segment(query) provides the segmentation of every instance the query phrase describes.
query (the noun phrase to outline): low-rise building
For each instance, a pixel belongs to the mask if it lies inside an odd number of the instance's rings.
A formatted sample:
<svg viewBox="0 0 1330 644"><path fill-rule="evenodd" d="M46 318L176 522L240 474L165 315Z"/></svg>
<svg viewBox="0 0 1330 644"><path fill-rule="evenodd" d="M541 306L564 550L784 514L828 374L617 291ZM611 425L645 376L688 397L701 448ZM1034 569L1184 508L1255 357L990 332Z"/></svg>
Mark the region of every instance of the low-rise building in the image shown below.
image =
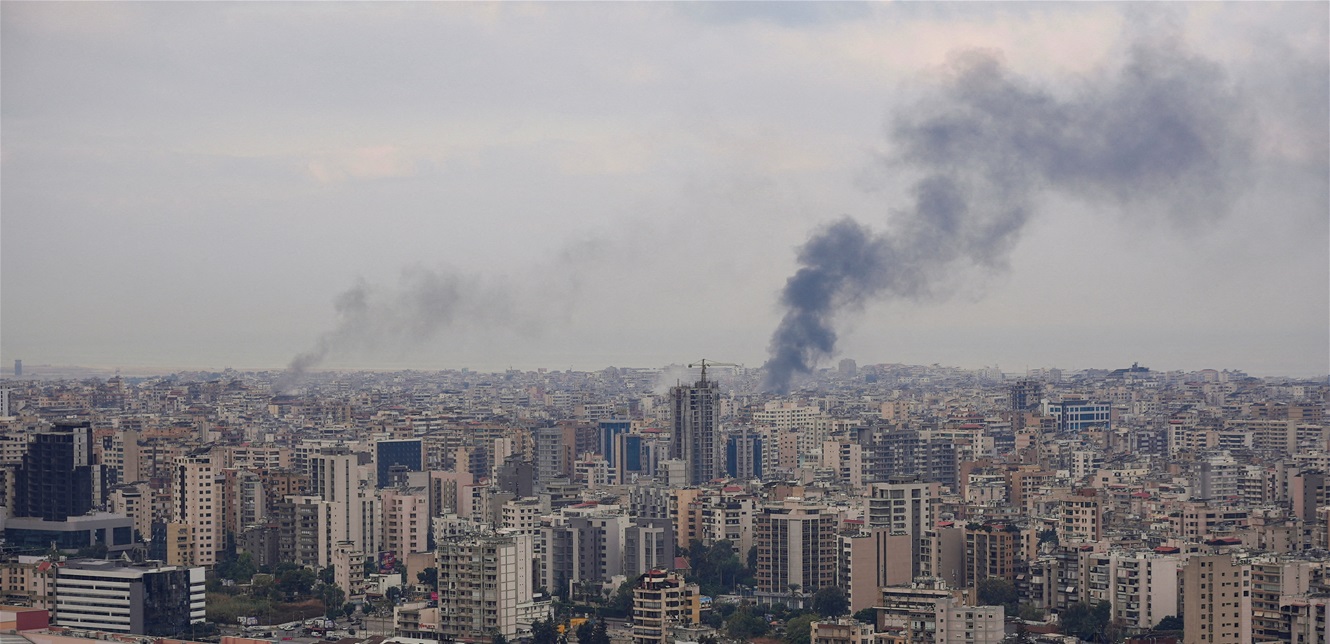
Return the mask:
<svg viewBox="0 0 1330 644"><path fill-rule="evenodd" d="M57 570L55 595L55 621L57 625L70 628L164 637L177 637L190 632L191 625L205 622L205 570L201 567L166 566L158 562L135 564L121 560L70 560Z"/></svg>

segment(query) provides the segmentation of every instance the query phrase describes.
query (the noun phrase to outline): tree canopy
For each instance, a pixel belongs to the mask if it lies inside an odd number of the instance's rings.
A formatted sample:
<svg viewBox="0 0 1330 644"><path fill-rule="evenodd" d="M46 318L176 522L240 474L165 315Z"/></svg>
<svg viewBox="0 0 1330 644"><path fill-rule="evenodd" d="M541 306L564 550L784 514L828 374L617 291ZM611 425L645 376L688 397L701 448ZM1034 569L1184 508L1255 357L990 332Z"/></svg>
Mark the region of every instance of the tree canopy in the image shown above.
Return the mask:
<svg viewBox="0 0 1330 644"><path fill-rule="evenodd" d="M1062 633L1075 636L1085 640L1094 640L1109 623L1111 615L1111 608L1108 602L1100 602L1092 606L1082 601L1069 605L1060 615Z"/></svg>
<svg viewBox="0 0 1330 644"><path fill-rule="evenodd" d="M811 623L818 620L818 616L813 614L804 614L789 620L786 625L786 630L783 642L787 644L809 644L811 637Z"/></svg>
<svg viewBox="0 0 1330 644"><path fill-rule="evenodd" d="M834 618L845 614L849 611L850 603L843 589L837 586L828 586L818 590L812 597L811 607L818 615L828 618Z"/></svg>
<svg viewBox="0 0 1330 644"><path fill-rule="evenodd" d="M765 618L754 614L748 606L742 606L732 614L725 623L724 632L730 638L741 640L748 640L765 635L769 629L769 625Z"/></svg>
<svg viewBox="0 0 1330 644"><path fill-rule="evenodd" d="M697 540L692 540L687 552L690 568L687 574L688 580L699 584L702 594L712 596L734 592L736 585L755 585L752 572L741 560L732 542L725 540L719 540L707 546Z"/></svg>

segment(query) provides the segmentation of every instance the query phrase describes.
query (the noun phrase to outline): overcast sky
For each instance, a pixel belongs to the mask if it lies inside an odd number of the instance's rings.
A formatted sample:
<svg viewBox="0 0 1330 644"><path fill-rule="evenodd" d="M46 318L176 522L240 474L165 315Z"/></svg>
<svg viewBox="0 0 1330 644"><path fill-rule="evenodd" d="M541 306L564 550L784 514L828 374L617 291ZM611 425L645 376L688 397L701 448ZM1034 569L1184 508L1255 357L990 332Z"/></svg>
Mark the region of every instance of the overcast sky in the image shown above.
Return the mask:
<svg viewBox="0 0 1330 644"><path fill-rule="evenodd" d="M1124 198L1095 200L1074 191L1039 190L1028 222L995 263L953 263L926 297L875 296L835 314L836 356L877 362L1072 369L1142 364L1158 369L1235 368L1263 375L1324 375L1330 368L1330 40L1328 3L757 4L569 3L4 3L0 39L0 361L134 367L279 368L303 353L311 367L452 368L655 366L701 358L760 365L783 313L780 295L805 239L844 216L881 234L894 234L892 214L909 204L912 181L891 124L923 117L968 51L981 50L1021 85L1073 105L1103 79L1121 77L1133 44L1146 38L1209 65L1249 138L1250 166L1218 206L1203 198L1180 218L1160 217Z"/></svg>

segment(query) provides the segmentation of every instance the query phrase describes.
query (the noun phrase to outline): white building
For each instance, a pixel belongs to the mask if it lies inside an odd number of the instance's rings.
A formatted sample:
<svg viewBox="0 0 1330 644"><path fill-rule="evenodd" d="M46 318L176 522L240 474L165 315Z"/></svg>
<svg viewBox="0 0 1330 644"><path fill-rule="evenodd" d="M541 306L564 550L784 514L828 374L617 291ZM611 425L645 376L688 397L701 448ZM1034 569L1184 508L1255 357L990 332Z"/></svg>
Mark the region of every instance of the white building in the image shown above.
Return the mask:
<svg viewBox="0 0 1330 644"><path fill-rule="evenodd" d="M550 598L536 596L532 564L534 555L532 537L524 534L480 533L443 539L437 545L436 551L439 585L439 633L444 639L491 638L496 632L511 640L529 634L531 623L537 619L546 619L550 614Z"/></svg>
<svg viewBox="0 0 1330 644"><path fill-rule="evenodd" d="M205 622L205 570L201 567L164 566L157 562L137 564L116 560L73 560L58 569L55 587L55 623L62 627L120 633L167 637L189 636L191 625Z"/></svg>

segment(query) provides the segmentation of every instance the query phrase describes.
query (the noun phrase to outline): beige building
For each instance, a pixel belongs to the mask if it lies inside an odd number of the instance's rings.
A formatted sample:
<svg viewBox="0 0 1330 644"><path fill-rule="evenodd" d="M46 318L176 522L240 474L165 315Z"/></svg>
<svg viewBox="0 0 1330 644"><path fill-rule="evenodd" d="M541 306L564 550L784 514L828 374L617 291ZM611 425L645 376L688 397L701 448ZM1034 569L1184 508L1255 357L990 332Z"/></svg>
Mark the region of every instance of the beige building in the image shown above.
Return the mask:
<svg viewBox="0 0 1330 644"><path fill-rule="evenodd" d="M810 624L810 644L875 644L874 627L851 618L842 618L832 621L815 621Z"/></svg>
<svg viewBox="0 0 1330 644"><path fill-rule="evenodd" d="M1056 529L1061 543L1087 543L1099 541L1103 536L1102 511L1101 504L1094 489L1088 489L1061 495L1060 514Z"/></svg>
<svg viewBox="0 0 1330 644"><path fill-rule="evenodd" d="M765 505L756 517L757 589L759 593L782 595L789 593L791 588L797 586L797 591L810 595L820 589L836 583L838 557L836 532L838 521L837 515L825 505L787 498L783 503Z"/></svg>
<svg viewBox="0 0 1330 644"><path fill-rule="evenodd" d="M676 624L700 624L700 593L697 585L685 582L682 575L672 572L653 570L644 575L633 592L632 644L663 644L668 641L669 626Z"/></svg>
<svg viewBox="0 0 1330 644"><path fill-rule="evenodd" d="M873 484L870 489L867 512L868 527L888 527L894 532L909 534L911 541L912 575L918 575L920 571L919 544L925 532L935 525L935 505L941 490L940 484L935 482L925 482L916 478L908 478Z"/></svg>
<svg viewBox="0 0 1330 644"><path fill-rule="evenodd" d="M1022 560L1022 534L1013 524L989 523L965 528L966 574L968 584L977 585L980 581L990 578L1000 578L1015 582L1017 560Z"/></svg>
<svg viewBox="0 0 1330 644"><path fill-rule="evenodd" d="M859 489L863 484L863 463L861 446L857 443L845 438L837 440L824 440L821 445L821 466L835 472L837 481L851 489Z"/></svg>
<svg viewBox="0 0 1330 644"><path fill-rule="evenodd" d="M880 589L885 586L908 585L912 579L909 535L892 533L891 529L880 527L866 529L854 535L839 535L839 556L837 585L845 591L850 602L850 613L875 606L880 598Z"/></svg>
<svg viewBox="0 0 1330 644"><path fill-rule="evenodd" d="M391 488L380 490L380 503L383 513L380 544L380 550L395 552L398 558L404 559L408 554L428 551L428 536L430 528L429 499L425 488Z"/></svg>
<svg viewBox="0 0 1330 644"><path fill-rule="evenodd" d="M933 643L938 644L1000 644L1005 640L1004 611L1003 606L968 606L949 599L935 603L934 632Z"/></svg>
<svg viewBox="0 0 1330 644"><path fill-rule="evenodd" d="M173 519L168 529L168 549L172 541L176 542L175 559L168 560L168 564L188 567L199 566L212 566L216 561L216 553L223 546L220 531L222 508L216 488L216 471L207 453L193 453L176 458L174 478Z"/></svg>
<svg viewBox="0 0 1330 644"><path fill-rule="evenodd" d="M0 587L4 593L4 604L16 606L30 606L36 608L51 610L55 604L55 580L58 567L44 557L20 555L9 561L0 562Z"/></svg>
<svg viewBox="0 0 1330 644"><path fill-rule="evenodd" d="M1269 557L1251 562L1251 593L1253 642L1283 642L1292 639L1291 616L1283 612L1289 597L1306 595L1311 588L1311 583L1320 573L1321 562L1286 558Z"/></svg>
<svg viewBox="0 0 1330 644"><path fill-rule="evenodd" d="M926 531L920 541L920 577L942 579L950 588L962 588L968 585L968 578L966 566L966 549L965 528L950 522L941 522L935 528Z"/></svg>
<svg viewBox="0 0 1330 644"><path fill-rule="evenodd" d="M1252 640L1251 566L1236 563L1231 555L1194 555L1188 558L1183 568L1183 619L1185 626L1184 644L1249 644Z"/></svg>
<svg viewBox="0 0 1330 644"><path fill-rule="evenodd" d="M1146 630L1153 628L1165 617L1178 615L1178 571L1181 564L1181 556L1156 554L1152 552L1116 552L1112 553L1088 553L1082 560L1086 575L1086 596L1090 603L1110 602L1112 620L1131 628Z"/></svg>

